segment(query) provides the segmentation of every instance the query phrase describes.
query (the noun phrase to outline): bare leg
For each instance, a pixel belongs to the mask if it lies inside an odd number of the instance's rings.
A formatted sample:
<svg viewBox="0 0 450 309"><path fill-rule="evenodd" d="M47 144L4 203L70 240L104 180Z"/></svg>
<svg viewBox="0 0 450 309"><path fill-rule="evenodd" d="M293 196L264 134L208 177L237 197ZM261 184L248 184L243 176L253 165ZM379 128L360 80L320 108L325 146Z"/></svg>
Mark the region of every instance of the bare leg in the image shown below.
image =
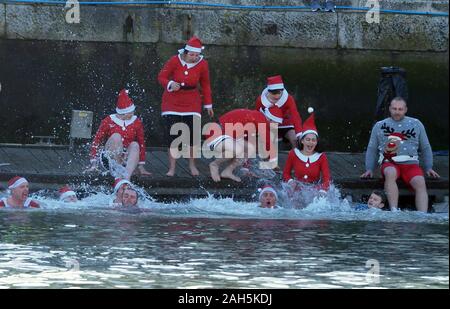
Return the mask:
<svg viewBox="0 0 450 309"><path fill-rule="evenodd" d="M190 151L189 166L190 171L192 176L199 176L200 174L197 168L196 169L194 154L194 150L195 152L194 146L192 147L190 147Z"/></svg>
<svg viewBox="0 0 450 309"><path fill-rule="evenodd" d="M122 164L123 158L122 159L123 150L123 146L121 134L115 133L110 136L105 145L105 149L112 158L113 159L120 164Z"/></svg>
<svg viewBox="0 0 450 309"><path fill-rule="evenodd" d="M391 210L396 210L398 207L399 190L396 182L397 176L397 172L395 168L393 167L387 167L384 171L385 182L384 185L385 190L389 204Z"/></svg>
<svg viewBox="0 0 450 309"><path fill-rule="evenodd" d="M236 168L237 167L242 164L243 160L244 159L232 159L231 163L224 169L220 175L223 178L227 178L233 180L237 182L241 182L241 178L233 174L233 172Z"/></svg>
<svg viewBox="0 0 450 309"><path fill-rule="evenodd" d="M241 183L241 179L237 176L232 173L237 167L243 163L243 158L245 158L245 154L246 146L246 142L243 140L239 140L237 141L230 139L224 141L224 146L225 150L229 152L231 149L235 149L234 157L231 161L229 165L224 169L220 175L223 178L227 178Z"/></svg>
<svg viewBox="0 0 450 309"><path fill-rule="evenodd" d="M137 142L132 142L128 147L128 154L126 168L128 176L127 179L128 181L131 177L138 164L139 160L139 146Z"/></svg>
<svg viewBox="0 0 450 309"><path fill-rule="evenodd" d="M289 129L285 135L285 136L289 141L291 145L292 150L293 149L297 148L298 144L298 140L296 136L295 131L294 129Z"/></svg>
<svg viewBox="0 0 450 309"><path fill-rule="evenodd" d="M425 180L423 176L414 176L411 181L410 184L413 188L415 191L415 199L416 209L419 211L427 212L428 208L428 197Z"/></svg>
<svg viewBox="0 0 450 309"><path fill-rule="evenodd" d="M220 158L211 162L209 165L211 176L214 182L218 182L222 180L221 179L219 172L220 164L228 160L229 159Z"/></svg>
<svg viewBox="0 0 450 309"><path fill-rule="evenodd" d="M168 150L169 166L169 171L165 174L170 177L171 177L175 175L176 163L176 159L172 156L170 147Z"/></svg>

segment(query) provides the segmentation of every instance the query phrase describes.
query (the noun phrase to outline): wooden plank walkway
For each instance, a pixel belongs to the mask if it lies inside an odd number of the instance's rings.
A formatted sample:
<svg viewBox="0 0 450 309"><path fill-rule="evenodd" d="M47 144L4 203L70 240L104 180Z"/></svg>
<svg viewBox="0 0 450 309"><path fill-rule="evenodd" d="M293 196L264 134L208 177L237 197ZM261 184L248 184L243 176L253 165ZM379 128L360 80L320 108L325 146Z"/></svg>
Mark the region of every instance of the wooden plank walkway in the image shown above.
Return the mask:
<svg viewBox="0 0 450 309"><path fill-rule="evenodd" d="M67 146L57 146L9 145L0 145L0 190L5 189L7 180L16 175L25 176L32 184L31 189L56 188L65 183L71 184L88 183L94 185L111 185L113 181L111 176L103 176L99 174L83 174L83 170L89 165L88 154L86 150L80 150L74 153L70 153ZM257 179L246 179L241 183L237 183L227 180L215 184L210 178L208 165L211 159L205 159L197 160L197 165L201 174L198 178L190 175L187 160L181 159L177 161L177 177L172 178L164 175L168 169L167 150L162 148L152 148L147 150L147 159L146 168L154 175L150 177L133 177L132 181L145 188L150 194L163 197L168 196L185 196L213 194L228 196L250 196L254 193L257 186ZM373 189L382 189L383 185L378 172L375 179L362 180L358 177L364 172L364 153L327 153L334 183L341 188L345 194L360 195L365 194ZM427 184L430 194L435 196L439 200L448 194L448 188L449 160L448 156L435 156L434 161L436 171L443 177L439 180L427 179ZM279 164L282 168L287 157L287 151L281 151L279 155ZM405 186L400 184L401 194L409 194ZM281 171L273 181L279 183L281 176Z"/></svg>

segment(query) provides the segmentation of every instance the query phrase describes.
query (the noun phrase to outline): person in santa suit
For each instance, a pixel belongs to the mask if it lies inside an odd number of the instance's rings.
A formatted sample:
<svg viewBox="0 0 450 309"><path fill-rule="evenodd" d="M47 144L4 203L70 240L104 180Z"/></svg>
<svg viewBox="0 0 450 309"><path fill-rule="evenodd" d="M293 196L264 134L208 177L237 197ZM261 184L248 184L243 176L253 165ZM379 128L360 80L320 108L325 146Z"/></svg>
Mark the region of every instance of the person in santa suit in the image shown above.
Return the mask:
<svg viewBox="0 0 450 309"><path fill-rule="evenodd" d="M315 123L313 111L313 108L309 107L307 112L311 113L308 119L304 122L302 134L300 136L300 146L290 151L283 171L283 181L295 184L294 180L304 183L313 184L317 184L319 190L327 191L330 184L330 174L328 161L325 153L320 153L316 151L319 135ZM294 171L294 177L292 177L292 171Z"/></svg>
<svg viewBox="0 0 450 309"><path fill-rule="evenodd" d="M8 189L10 192L10 196L5 198L0 199L0 208L38 208L40 207L39 203L29 198L29 183L24 177L16 176L8 181Z"/></svg>
<svg viewBox="0 0 450 309"><path fill-rule="evenodd" d="M66 186L61 187L58 192L59 192L59 200L65 203L73 203L78 201L78 199L75 191L73 191L68 185L64 185Z"/></svg>
<svg viewBox="0 0 450 309"><path fill-rule="evenodd" d="M260 110L274 106L281 108L283 116L283 122L279 125L278 136L279 138L288 140L294 150L298 144L298 139L301 133L302 127L302 120L297 108L295 100L286 90L281 75L267 77L267 87L263 90L261 95L256 99L256 110Z"/></svg>
<svg viewBox="0 0 450 309"><path fill-rule="evenodd" d="M277 193L273 187L274 186L268 185L264 185L262 188L258 189L259 193L259 207L264 208L268 208L273 209L277 208L277 203L278 197Z"/></svg>
<svg viewBox="0 0 450 309"><path fill-rule="evenodd" d="M161 106L163 122L166 128L167 135L167 139L170 143L168 154L169 158L169 170L166 175L169 176L174 176L176 167L176 158L180 156L178 151L179 145L174 143L179 141L178 136L170 134L171 129L174 124L186 124L190 130L189 141L182 141L183 147L189 145L189 150L187 156L189 159L189 167L190 171L193 176L198 176L199 172L195 164L194 154L200 143L200 127L202 107L207 110L208 114L212 119L214 115L212 101L208 63L201 54L204 48L199 38L194 36L187 43L183 49L180 49L178 54L169 59L160 72L157 79L164 89Z"/></svg>
<svg viewBox="0 0 450 309"><path fill-rule="evenodd" d="M239 182L242 180L237 176L232 172L245 161L243 159L256 158L256 150L258 150L258 155L266 160L264 168L274 168L277 164L277 151L274 134L271 135L271 124L268 119L275 123L282 123L282 115L281 111L278 107L274 106L263 113L259 111L246 109L237 109L226 113L219 118L219 124L213 124L207 129L208 136L205 143L209 149L213 152L216 159L209 164L212 179L217 183L223 178L227 178ZM228 161L228 166L219 174L220 164ZM257 146L261 144L264 149ZM260 142L259 144L257 138Z"/></svg>
<svg viewBox="0 0 450 309"><path fill-rule="evenodd" d="M106 140L104 148L108 156L114 160L119 164L126 165L126 175L123 177L129 180L136 168L140 175L152 175L144 168L146 156L143 125L140 119L134 115L135 106L128 94L127 90L124 89L120 91L117 102L116 114L112 114L103 119L93 141L90 154L91 156L91 167L88 171L96 170L100 159L98 156L98 150Z"/></svg>

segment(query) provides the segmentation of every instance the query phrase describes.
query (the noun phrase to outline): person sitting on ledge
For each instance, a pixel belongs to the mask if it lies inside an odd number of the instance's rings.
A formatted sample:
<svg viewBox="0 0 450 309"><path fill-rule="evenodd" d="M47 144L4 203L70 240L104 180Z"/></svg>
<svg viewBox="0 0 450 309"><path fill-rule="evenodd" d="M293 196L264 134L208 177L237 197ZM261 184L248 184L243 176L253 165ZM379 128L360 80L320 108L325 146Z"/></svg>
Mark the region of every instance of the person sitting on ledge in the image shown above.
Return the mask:
<svg viewBox="0 0 450 309"><path fill-rule="evenodd" d="M123 178L130 179L137 166L140 175L152 175L144 168L146 152L144 137L144 131L142 122L138 117L134 115L135 107L132 100L128 95L128 91L124 89L120 91L117 102L116 113L109 116L103 119L93 141L91 149L91 166L87 171L91 171L96 170L100 160L97 156L98 149L103 142L107 139L105 147L107 157L112 159L121 165L126 165L126 175L122 175Z"/></svg>
<svg viewBox="0 0 450 309"><path fill-rule="evenodd" d="M66 203L73 203L78 201L78 199L76 193L67 185L59 189L59 200Z"/></svg>
<svg viewBox="0 0 450 309"><path fill-rule="evenodd" d="M259 207L264 208L269 208L273 209L278 207L276 205L277 203L278 197L276 192L274 188L270 185L266 185L264 186L258 190L259 192Z"/></svg>
<svg viewBox="0 0 450 309"><path fill-rule="evenodd" d="M354 210L361 211L361 210L376 209L382 209L386 206L387 200L386 195L384 192L375 190L371 194L367 202L368 203L360 203L355 205Z"/></svg>
<svg viewBox="0 0 450 309"><path fill-rule="evenodd" d="M40 207L39 203L29 198L29 185L28 181L24 178L17 175L8 181L8 189L10 192L10 196L6 198L2 198L0 201L0 208L38 208Z"/></svg>

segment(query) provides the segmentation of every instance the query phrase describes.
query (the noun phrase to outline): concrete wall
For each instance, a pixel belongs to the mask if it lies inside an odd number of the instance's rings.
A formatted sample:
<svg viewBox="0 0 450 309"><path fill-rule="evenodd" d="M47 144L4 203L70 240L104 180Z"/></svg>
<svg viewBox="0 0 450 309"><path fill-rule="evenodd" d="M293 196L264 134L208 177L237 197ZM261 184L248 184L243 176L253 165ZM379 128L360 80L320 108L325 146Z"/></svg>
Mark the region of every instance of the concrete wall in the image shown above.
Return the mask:
<svg viewBox="0 0 450 309"><path fill-rule="evenodd" d="M81 6L81 22L77 24L69 24L65 22L66 9L61 5L6 4L5 14L1 14L6 31L0 32L2 38L19 39L96 41L101 42L183 43L187 37L196 34L208 45L234 46L238 45L316 48L340 48L347 49L433 51L444 52L448 50L448 17L440 17L382 14L379 24L367 24L364 13L341 10L336 14L311 12L307 10L284 11L280 10L230 10L219 8L200 8L189 6ZM382 8L393 9L444 12L448 12L448 1L433 1L391 0L380 2ZM294 5L301 6L310 4L299 1L249 1L211 0L210 3L240 4L247 5ZM366 1L360 0L336 1L338 5L366 6ZM133 27L128 27L132 21Z"/></svg>

